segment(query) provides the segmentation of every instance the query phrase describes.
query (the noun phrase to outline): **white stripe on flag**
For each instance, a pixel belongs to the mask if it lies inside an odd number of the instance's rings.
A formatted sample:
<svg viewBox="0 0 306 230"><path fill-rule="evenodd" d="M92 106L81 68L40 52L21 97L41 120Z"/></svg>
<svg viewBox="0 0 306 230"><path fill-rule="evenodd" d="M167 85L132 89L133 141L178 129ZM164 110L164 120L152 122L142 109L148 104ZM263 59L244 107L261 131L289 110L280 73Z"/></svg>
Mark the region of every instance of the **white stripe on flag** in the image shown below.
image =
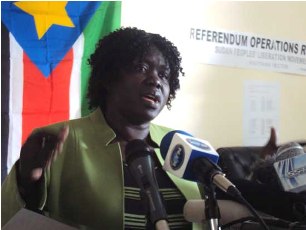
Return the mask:
<svg viewBox="0 0 306 230"><path fill-rule="evenodd" d="M7 164L8 172L19 157L20 153L22 138L22 124L23 96L23 51L10 32L9 36L10 40L10 79L9 102L9 128L8 149Z"/></svg>
<svg viewBox="0 0 306 230"><path fill-rule="evenodd" d="M83 56L84 46L84 38L83 34L81 34L73 46L73 62L70 81L69 96L69 106L70 104L69 113L69 118L72 119L81 117L81 65Z"/></svg>

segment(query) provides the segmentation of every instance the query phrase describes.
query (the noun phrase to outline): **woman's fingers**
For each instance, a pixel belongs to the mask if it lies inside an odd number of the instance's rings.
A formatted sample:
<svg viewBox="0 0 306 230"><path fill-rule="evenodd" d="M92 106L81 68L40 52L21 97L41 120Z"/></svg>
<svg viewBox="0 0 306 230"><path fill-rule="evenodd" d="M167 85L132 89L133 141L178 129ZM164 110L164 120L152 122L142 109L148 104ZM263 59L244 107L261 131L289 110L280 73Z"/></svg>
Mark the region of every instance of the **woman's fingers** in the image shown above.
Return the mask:
<svg viewBox="0 0 306 230"><path fill-rule="evenodd" d="M38 154L38 162L37 162L40 166L44 168L45 166L49 164L50 161L58 143L58 141L57 136L56 136L52 134L46 134L42 137L41 144L41 150Z"/></svg>
<svg viewBox="0 0 306 230"><path fill-rule="evenodd" d="M63 147L64 143L66 140L69 133L69 127L70 126L66 125L62 127L58 135L58 141L57 150L57 154L62 152Z"/></svg>
<svg viewBox="0 0 306 230"><path fill-rule="evenodd" d="M42 131L35 133L29 137L25 143L22 147L20 159L20 169L21 177L26 178L30 181L36 181L40 179L44 170L51 167L52 162L54 162L61 151L62 151L64 143L67 138L69 131L69 127L65 124L56 135L48 132Z"/></svg>

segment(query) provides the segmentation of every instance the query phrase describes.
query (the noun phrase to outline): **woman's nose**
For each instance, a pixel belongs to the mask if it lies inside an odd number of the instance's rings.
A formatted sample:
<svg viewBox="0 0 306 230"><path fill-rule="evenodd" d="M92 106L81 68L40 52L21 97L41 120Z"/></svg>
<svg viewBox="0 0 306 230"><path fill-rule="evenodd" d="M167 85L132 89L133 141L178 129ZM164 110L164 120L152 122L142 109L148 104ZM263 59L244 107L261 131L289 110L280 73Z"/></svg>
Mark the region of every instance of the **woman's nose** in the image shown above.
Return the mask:
<svg viewBox="0 0 306 230"><path fill-rule="evenodd" d="M151 71L148 75L147 79L147 83L156 87L159 88L161 87L161 83L160 79L158 75L158 71L153 71L155 70Z"/></svg>

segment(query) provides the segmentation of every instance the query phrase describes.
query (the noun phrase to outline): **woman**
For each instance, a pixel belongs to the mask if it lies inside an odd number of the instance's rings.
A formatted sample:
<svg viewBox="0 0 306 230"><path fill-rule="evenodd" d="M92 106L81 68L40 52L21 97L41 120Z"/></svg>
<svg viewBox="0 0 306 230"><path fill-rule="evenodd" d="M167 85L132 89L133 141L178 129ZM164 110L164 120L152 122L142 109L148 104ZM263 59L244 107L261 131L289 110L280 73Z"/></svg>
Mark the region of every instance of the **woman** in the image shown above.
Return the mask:
<svg viewBox="0 0 306 230"><path fill-rule="evenodd" d="M89 116L78 119L56 124L36 130L28 139L22 148L20 158L16 163L2 187L2 224L5 224L23 205L32 210L39 211L50 217L82 229L154 229L155 223L151 223L148 214L147 206L143 204L141 195L133 177L128 171L125 161L125 147L128 142L135 139L142 139L156 151L152 156L155 161L156 168L155 172L168 216L169 225L181 229L192 229L191 224L186 222L183 217L183 205L187 199L200 199L201 197L196 183L186 181L167 175L161 168L162 161L159 150L159 145L162 138L170 129L150 123L161 111L166 104L169 109L180 85L178 77L183 74L180 55L176 47L164 37L134 28L122 28L101 39L97 45L96 51L90 58L89 63L92 69L88 90L89 105L93 112ZM193 230L198 227L194 223Z"/></svg>

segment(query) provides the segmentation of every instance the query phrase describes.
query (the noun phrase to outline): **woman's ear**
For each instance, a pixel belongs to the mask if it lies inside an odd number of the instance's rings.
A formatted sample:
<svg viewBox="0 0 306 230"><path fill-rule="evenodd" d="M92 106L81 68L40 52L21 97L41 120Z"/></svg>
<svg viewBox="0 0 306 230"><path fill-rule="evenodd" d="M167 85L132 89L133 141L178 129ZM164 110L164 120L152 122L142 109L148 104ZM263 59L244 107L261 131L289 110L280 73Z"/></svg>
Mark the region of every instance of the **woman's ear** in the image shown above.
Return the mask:
<svg viewBox="0 0 306 230"><path fill-rule="evenodd" d="M102 91L106 93L107 94L112 87L112 82L106 79L100 79L97 81L98 87L95 87L100 91Z"/></svg>

